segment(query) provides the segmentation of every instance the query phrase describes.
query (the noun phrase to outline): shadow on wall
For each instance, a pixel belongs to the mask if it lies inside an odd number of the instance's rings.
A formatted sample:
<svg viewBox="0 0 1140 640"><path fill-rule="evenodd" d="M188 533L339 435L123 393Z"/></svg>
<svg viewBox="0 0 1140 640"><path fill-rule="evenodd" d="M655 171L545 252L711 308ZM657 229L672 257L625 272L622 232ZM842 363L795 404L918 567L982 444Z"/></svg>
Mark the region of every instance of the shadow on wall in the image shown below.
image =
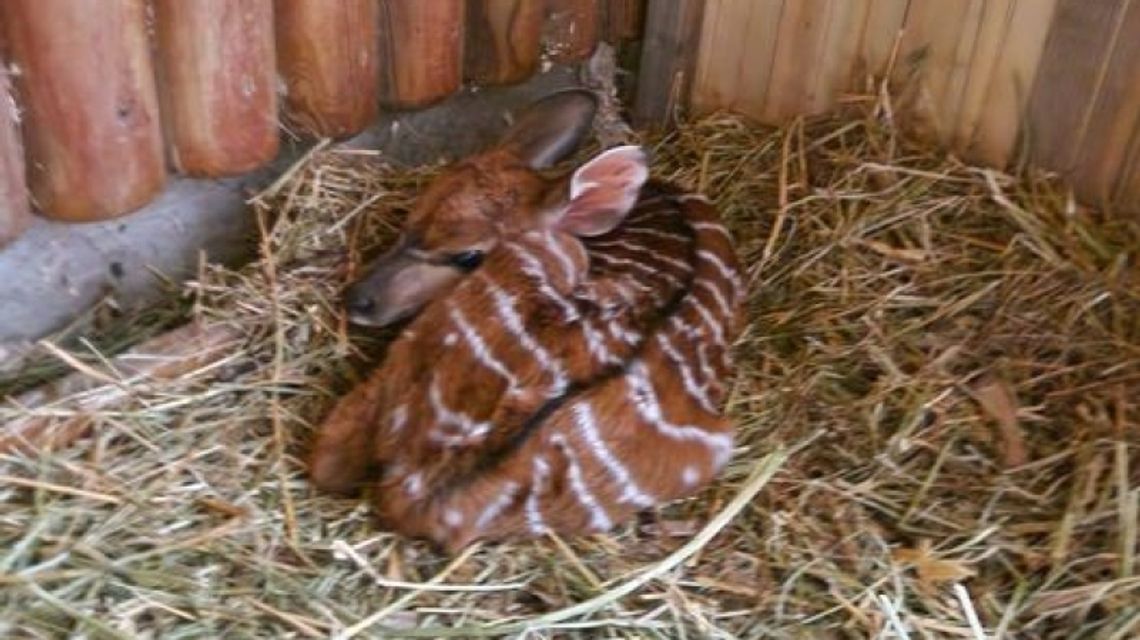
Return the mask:
<svg viewBox="0 0 1140 640"><path fill-rule="evenodd" d="M121 309L135 310L160 300L164 293L163 278L179 283L196 273L201 251L213 262L240 264L252 257L255 222L244 202L249 193L266 185L298 159L312 143L283 143L281 153L270 166L237 178L209 180L179 178L171 180L166 191L152 203L134 213L112 220L82 225L62 224L38 218L27 232L0 251L0 369L27 350L29 343L59 330L110 294ZM524 83L508 87L468 88L443 102L419 111L384 114L371 128L336 147L380 149L397 163L416 164L470 154L493 139L506 124L505 114L546 93L578 84L576 67L556 66Z"/></svg>

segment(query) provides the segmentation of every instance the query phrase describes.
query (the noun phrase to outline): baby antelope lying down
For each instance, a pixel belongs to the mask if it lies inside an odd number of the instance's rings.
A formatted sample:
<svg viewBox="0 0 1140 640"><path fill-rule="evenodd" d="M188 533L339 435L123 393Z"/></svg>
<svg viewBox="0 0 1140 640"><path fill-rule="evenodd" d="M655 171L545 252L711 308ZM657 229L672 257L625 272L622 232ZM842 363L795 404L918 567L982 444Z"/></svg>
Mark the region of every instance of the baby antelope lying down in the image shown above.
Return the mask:
<svg viewBox="0 0 1140 640"><path fill-rule="evenodd" d="M350 494L369 486L381 523L395 532L432 541L453 552L477 540L520 539L554 531L563 536L609 530L640 510L693 494L712 480L731 457L732 429L721 410L732 367L728 350L738 331L744 293L732 241L707 200L649 180L646 155L639 147L619 147L603 152L564 177L549 178L539 173L573 152L590 127L597 104L590 92L560 91L530 106L497 147L455 164L425 190L397 242L345 295L352 321L378 327L413 318L375 373L341 400L321 426L309 460L312 480L322 490Z"/></svg>

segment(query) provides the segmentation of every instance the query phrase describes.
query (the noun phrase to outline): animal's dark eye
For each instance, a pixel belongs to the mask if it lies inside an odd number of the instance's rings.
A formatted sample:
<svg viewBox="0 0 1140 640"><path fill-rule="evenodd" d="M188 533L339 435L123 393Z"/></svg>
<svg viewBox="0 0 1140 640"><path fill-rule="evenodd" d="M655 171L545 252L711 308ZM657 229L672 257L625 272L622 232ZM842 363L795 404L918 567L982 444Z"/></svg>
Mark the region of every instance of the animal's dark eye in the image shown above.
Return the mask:
<svg viewBox="0 0 1140 640"><path fill-rule="evenodd" d="M482 263L484 255L482 251L476 250L472 250L455 254L450 257L450 263L455 267L464 271L471 271L475 269Z"/></svg>

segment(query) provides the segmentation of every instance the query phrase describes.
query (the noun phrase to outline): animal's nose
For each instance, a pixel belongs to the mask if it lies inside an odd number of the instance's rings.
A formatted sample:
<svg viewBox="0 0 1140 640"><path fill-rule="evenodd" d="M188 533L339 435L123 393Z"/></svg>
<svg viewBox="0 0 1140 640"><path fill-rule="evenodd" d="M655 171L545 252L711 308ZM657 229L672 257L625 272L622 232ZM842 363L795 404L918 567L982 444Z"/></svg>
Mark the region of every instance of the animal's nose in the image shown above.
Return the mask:
<svg viewBox="0 0 1140 640"><path fill-rule="evenodd" d="M348 312L352 314L366 315L372 313L376 308L375 300L365 292L355 288L351 288L345 293L344 305Z"/></svg>

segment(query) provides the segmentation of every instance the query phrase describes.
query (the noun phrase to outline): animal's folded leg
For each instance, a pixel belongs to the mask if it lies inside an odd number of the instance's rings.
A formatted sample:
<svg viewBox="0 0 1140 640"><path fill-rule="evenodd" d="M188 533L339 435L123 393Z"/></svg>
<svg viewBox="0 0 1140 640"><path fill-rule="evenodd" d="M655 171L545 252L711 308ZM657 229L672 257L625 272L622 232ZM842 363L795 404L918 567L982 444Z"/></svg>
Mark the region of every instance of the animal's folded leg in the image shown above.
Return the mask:
<svg viewBox="0 0 1140 640"><path fill-rule="evenodd" d="M309 468L311 479L318 489L335 493L350 494L356 493L379 473L379 468L373 451L380 391L378 382L374 379L363 382L339 401L320 427L310 455Z"/></svg>

